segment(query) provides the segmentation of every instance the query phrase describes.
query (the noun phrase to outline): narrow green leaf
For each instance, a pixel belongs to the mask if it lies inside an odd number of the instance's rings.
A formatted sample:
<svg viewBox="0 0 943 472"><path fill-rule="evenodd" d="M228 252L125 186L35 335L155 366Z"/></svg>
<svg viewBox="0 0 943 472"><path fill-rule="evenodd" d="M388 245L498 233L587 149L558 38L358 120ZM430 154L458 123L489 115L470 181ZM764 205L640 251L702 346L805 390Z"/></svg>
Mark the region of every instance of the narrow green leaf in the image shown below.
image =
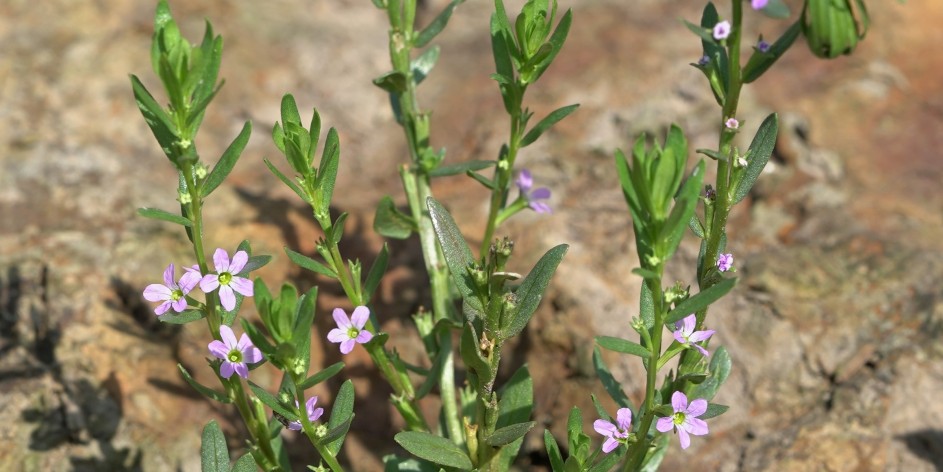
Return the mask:
<svg viewBox="0 0 943 472"><path fill-rule="evenodd" d="M428 197L426 202L439 243L442 249L453 280L464 301L473 309L479 312L485 312L476 292L475 284L472 280L467 268L474 260L470 248L451 216L444 207L431 197Z"/></svg>
<svg viewBox="0 0 943 472"><path fill-rule="evenodd" d="M502 338L508 339L520 333L535 312L554 273L567 251L569 246L564 243L553 248L546 253L540 259L515 292L517 297L517 308L512 313L510 321L503 329Z"/></svg>
<svg viewBox="0 0 943 472"><path fill-rule="evenodd" d="M489 436L485 440L490 446L498 447L506 445L521 438L537 424L531 420L531 422L521 423L511 425L497 429Z"/></svg>
<svg viewBox="0 0 943 472"><path fill-rule="evenodd" d="M664 245L666 258L674 254L679 245L690 220L694 215L700 192L705 171L705 164L702 159L693 170L679 192L674 205L658 237Z"/></svg>
<svg viewBox="0 0 943 472"><path fill-rule="evenodd" d="M634 342L615 337L605 336L596 336L595 340L599 346L612 351L633 355L646 359L651 358L651 353L648 349Z"/></svg>
<svg viewBox="0 0 943 472"><path fill-rule="evenodd" d="M499 416L495 426L500 428L527 421L531 416L533 405L533 382L526 364L519 368L511 378L505 384L499 392Z"/></svg>
<svg viewBox="0 0 943 472"><path fill-rule="evenodd" d="M660 435L651 443L655 450L650 450L646 455L645 460L639 472L658 472L660 466L668 450L668 446L672 435Z"/></svg>
<svg viewBox="0 0 943 472"><path fill-rule="evenodd" d="M144 207L137 210L138 214L145 217L174 223L182 225L186 227L191 227L192 223L189 219L182 216L170 213L166 211L154 208L148 208Z"/></svg>
<svg viewBox="0 0 943 472"><path fill-rule="evenodd" d="M631 272L642 277L642 278L647 279L660 280L658 274L651 270L642 268L634 268Z"/></svg>
<svg viewBox="0 0 943 472"><path fill-rule="evenodd" d="M483 375L489 372L490 367L488 363L481 354L478 337L471 322L466 322L464 326L460 343L460 351L466 367L472 371Z"/></svg>
<svg viewBox="0 0 943 472"><path fill-rule="evenodd" d="M284 94L281 101L280 113L283 125L289 123L301 124L301 117L295 100L292 94Z"/></svg>
<svg viewBox="0 0 943 472"><path fill-rule="evenodd" d="M247 453L242 456L235 462L229 472L255 472L259 469L254 459L251 454Z"/></svg>
<svg viewBox="0 0 943 472"><path fill-rule="evenodd" d="M334 270L311 258L285 247L284 249L290 260L301 267L319 274L335 279L338 277Z"/></svg>
<svg viewBox="0 0 943 472"><path fill-rule="evenodd" d="M247 381L250 388L257 398L264 404L277 413L285 417L290 421L296 421L300 419L292 407L290 408L280 402L276 397L260 386L251 381Z"/></svg>
<svg viewBox="0 0 943 472"><path fill-rule="evenodd" d="M719 416L729 410L729 406L713 403L709 403L706 412L699 417L700 419L704 420L713 418Z"/></svg>
<svg viewBox="0 0 943 472"><path fill-rule="evenodd" d="M743 83L751 83L760 77L764 73L790 48L801 32L801 20L797 20L788 30L770 46L769 50L765 53L755 50L746 64L743 69L742 76Z"/></svg>
<svg viewBox="0 0 943 472"><path fill-rule="evenodd" d="M258 255L256 256L251 256L242 270L238 275L243 276L248 274L251 272L259 269L270 263L272 259L272 255Z"/></svg>
<svg viewBox="0 0 943 472"><path fill-rule="evenodd" d="M334 401L334 404L328 425L328 429L343 428L343 433L338 437L326 443L325 448L336 456L342 447L350 421L353 415L355 394L352 382L349 378L342 385ZM346 423L346 428L343 427Z"/></svg>
<svg viewBox="0 0 943 472"><path fill-rule="evenodd" d="M696 236L702 239L706 239L705 232L704 228L698 216L694 214L688 224L689 227Z"/></svg>
<svg viewBox="0 0 943 472"><path fill-rule="evenodd" d="M205 312L201 310L193 309L189 310L186 310L180 313L177 313L170 311L162 315L158 316L158 318L161 322L171 324L176 324L180 325L185 324L205 318Z"/></svg>
<svg viewBox="0 0 943 472"><path fill-rule="evenodd" d="M700 311L721 298L729 292L737 283L738 278L728 278L723 280L712 286L692 296L679 304L672 310L668 314L665 320L665 324L672 324L695 312Z"/></svg>
<svg viewBox="0 0 943 472"><path fill-rule="evenodd" d="M344 225L348 216L348 212L342 212L338 217L333 224L331 228L330 234L328 236L330 240L334 245L338 245L342 240L345 227Z"/></svg>
<svg viewBox="0 0 943 472"><path fill-rule="evenodd" d="M385 196L379 201L375 214L373 226L375 231L382 236L395 239L406 239L415 231L417 231L417 226L413 218L399 211L396 207L393 201L389 196Z"/></svg>
<svg viewBox="0 0 943 472"><path fill-rule="evenodd" d="M204 428L202 433L201 444L201 472L229 472L229 456L225 438L218 424L215 420L211 420Z"/></svg>
<svg viewBox="0 0 943 472"><path fill-rule="evenodd" d="M179 139L176 133L176 127L169 116L156 101L150 93L135 75L131 75L132 89L137 105L150 129L167 157L174 161L173 147Z"/></svg>
<svg viewBox="0 0 943 472"><path fill-rule="evenodd" d="M778 19L787 19L792 15L787 5L781 0L769 0L765 7L760 10L762 13L771 18Z"/></svg>
<svg viewBox="0 0 943 472"><path fill-rule="evenodd" d="M713 399L721 385L725 382L729 375L732 367L732 362L728 353L725 347L721 346L712 354L708 369L710 375L706 380L696 386L691 398L703 398L709 401Z"/></svg>
<svg viewBox="0 0 943 472"><path fill-rule="evenodd" d="M318 286L314 286L295 303L295 310L294 317L295 323L292 329L291 343L295 346L296 352L296 361L300 360L305 374L310 366L310 357L311 329L315 317Z"/></svg>
<svg viewBox="0 0 943 472"><path fill-rule="evenodd" d="M473 469L473 464L465 452L448 439L425 432L415 431L405 431L395 435L394 440L410 453L418 457L443 466L466 470Z"/></svg>
<svg viewBox="0 0 943 472"><path fill-rule="evenodd" d="M573 104L556 109L535 125L522 139L520 143L520 147L525 147L534 142L548 129L576 110L580 104Z"/></svg>
<svg viewBox="0 0 943 472"><path fill-rule="evenodd" d="M387 92L393 94L399 94L404 93L407 89L406 78L405 74L399 71L391 71L385 73L380 76L373 79L373 84Z"/></svg>
<svg viewBox="0 0 943 472"><path fill-rule="evenodd" d="M200 393L213 400L222 403L231 403L231 400L225 395L201 384L196 381L182 365L178 363L178 368L185 381L192 387Z"/></svg>
<svg viewBox="0 0 943 472"><path fill-rule="evenodd" d="M496 70L496 76L502 79L498 82L513 83L514 79L514 70L512 66L512 52L513 42L510 38L510 27L502 6L499 10L492 14L491 21L491 36L492 54L494 59ZM508 108L507 97L505 97L505 107ZM502 87L502 95L506 95L505 91Z"/></svg>
<svg viewBox="0 0 943 472"><path fill-rule="evenodd" d="M251 122L247 121L239 134L224 152L219 160L207 177L200 188L202 197L206 197L221 184L231 171L244 149L247 143L251 133Z"/></svg>
<svg viewBox="0 0 943 472"><path fill-rule="evenodd" d="M640 295L640 317L646 328L651 329L654 325L654 301L652 292L647 283L643 283Z"/></svg>
<svg viewBox="0 0 943 472"><path fill-rule="evenodd" d="M338 362L314 374L309 377L301 383L299 385L299 389L306 390L332 377L341 371L345 366L344 362Z"/></svg>
<svg viewBox="0 0 943 472"><path fill-rule="evenodd" d="M622 389L620 384L613 376L606 365L604 360L598 347L594 347L593 356L593 363L598 376L607 392L614 401L621 407L632 408L631 403L627 396Z"/></svg>
<svg viewBox="0 0 943 472"><path fill-rule="evenodd" d="M608 454L605 454L601 460L588 469L588 472L608 472L614 469L616 465L620 462L627 451L627 447L620 445L617 449Z"/></svg>
<svg viewBox="0 0 943 472"><path fill-rule="evenodd" d="M774 113L768 116L760 126L749 148L749 154L748 165L744 173L733 197L733 203L736 204L743 200L755 183L771 156L777 140L778 130L778 115Z"/></svg>
<svg viewBox="0 0 943 472"><path fill-rule="evenodd" d="M558 443L549 430L544 430L544 442L550 463L552 472L564 472L564 463Z"/></svg>
<svg viewBox="0 0 943 472"><path fill-rule="evenodd" d="M429 172L429 177L440 177L461 174L481 170L495 166L496 161L488 160L474 160L455 164L440 166Z"/></svg>
<svg viewBox="0 0 943 472"><path fill-rule="evenodd" d="M388 245L384 243L368 273L364 284L363 293L364 303L369 303L380 282L386 271L389 258L389 254Z"/></svg>
<svg viewBox="0 0 943 472"><path fill-rule="evenodd" d="M333 194L338 170L340 151L338 134L335 128L330 128L328 132L318 170L316 180L317 190L320 200L318 210L324 214L328 214Z"/></svg>
<svg viewBox="0 0 943 472"><path fill-rule="evenodd" d="M688 21L683 20L686 27L692 32L703 40L709 42L716 42L712 35L712 31L708 29L703 28Z"/></svg>
<svg viewBox="0 0 943 472"><path fill-rule="evenodd" d="M277 169L272 163L265 158L263 161L270 171L281 181L287 186L292 189L299 198L306 202L310 202L309 198L303 190L294 182Z"/></svg>
<svg viewBox="0 0 943 472"><path fill-rule="evenodd" d="M435 19L416 36L413 42L414 48L420 48L424 47L442 31L447 24L456 6L464 2L464 0L452 0Z"/></svg>
<svg viewBox="0 0 943 472"><path fill-rule="evenodd" d="M728 161L727 157L719 152L711 149L704 148L700 148L696 150L697 153L702 154L714 160L720 161L724 161L724 162Z"/></svg>
<svg viewBox="0 0 943 472"><path fill-rule="evenodd" d="M437 45L425 50L421 55L411 62L411 70L413 74L413 78L416 85L419 85L429 74L434 67L440 55L440 47Z"/></svg>
<svg viewBox="0 0 943 472"><path fill-rule="evenodd" d="M481 184L486 188L490 190L495 190L495 185L494 181L477 173L471 171L467 171L466 174L467 175L475 180Z"/></svg>

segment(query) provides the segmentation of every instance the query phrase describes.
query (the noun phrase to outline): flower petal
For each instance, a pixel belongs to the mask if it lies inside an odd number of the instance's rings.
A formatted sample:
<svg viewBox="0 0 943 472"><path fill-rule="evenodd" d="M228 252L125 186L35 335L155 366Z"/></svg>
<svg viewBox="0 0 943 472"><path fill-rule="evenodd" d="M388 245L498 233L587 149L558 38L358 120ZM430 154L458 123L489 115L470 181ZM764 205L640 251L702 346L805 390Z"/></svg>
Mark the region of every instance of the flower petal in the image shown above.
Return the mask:
<svg viewBox="0 0 943 472"><path fill-rule="evenodd" d="M220 326L220 335L221 339L228 349L229 351L237 348L238 343L233 331L229 326L224 324Z"/></svg>
<svg viewBox="0 0 943 472"><path fill-rule="evenodd" d="M683 392L677 391L672 394L672 406L675 412L684 412L688 405L688 400L686 396Z"/></svg>
<svg viewBox="0 0 943 472"><path fill-rule="evenodd" d="M198 266L195 265L191 268L184 268L185 272L180 279L179 284L180 289L185 293L188 293L199 284L203 277L199 270Z"/></svg>
<svg viewBox="0 0 943 472"><path fill-rule="evenodd" d="M218 291L221 304L226 311L231 311L235 308L236 302L236 298L234 294L233 290L230 286L226 285L227 286L220 286L219 291Z"/></svg>
<svg viewBox="0 0 943 472"><path fill-rule="evenodd" d="M627 408L620 408L617 412L617 422L619 429L626 432L631 431L632 427L632 413L631 409Z"/></svg>
<svg viewBox="0 0 943 472"><path fill-rule="evenodd" d="M526 193L532 186L533 182L531 174L528 169L521 169L515 179L515 183L522 193Z"/></svg>
<svg viewBox="0 0 943 472"><path fill-rule="evenodd" d="M254 346L251 340L248 336L247 333L243 333L238 342L236 346L236 349L245 354L246 351Z"/></svg>
<svg viewBox="0 0 943 472"><path fill-rule="evenodd" d="M373 338L373 334L371 332L364 330L360 330L355 340L358 343L363 344L369 342Z"/></svg>
<svg viewBox="0 0 943 472"><path fill-rule="evenodd" d="M172 291L169 287L159 284L150 284L144 289L143 295L146 300L151 302L155 302L169 300L171 297Z"/></svg>
<svg viewBox="0 0 943 472"><path fill-rule="evenodd" d="M682 331L683 330L679 327L680 328L673 332L673 335L676 341L681 344L687 344L688 342L684 337Z"/></svg>
<svg viewBox="0 0 943 472"><path fill-rule="evenodd" d="M618 447L619 443L618 441L611 437L610 437L605 440L602 446L602 451L607 454L609 453Z"/></svg>
<svg viewBox="0 0 943 472"><path fill-rule="evenodd" d="M172 305L172 301L168 300L162 303L154 309L155 314L159 316L164 314L165 313L170 309Z"/></svg>
<svg viewBox="0 0 943 472"><path fill-rule="evenodd" d="M340 345L340 350L342 354L349 354L353 349L356 343L354 339L345 339Z"/></svg>
<svg viewBox="0 0 943 472"><path fill-rule="evenodd" d="M226 379L228 379L233 375L234 369L233 363L228 361L224 361L220 368L220 376Z"/></svg>
<svg viewBox="0 0 943 472"><path fill-rule="evenodd" d="M328 333L327 338L330 342L336 343L340 343L345 341L349 339L348 333L346 329L334 328Z"/></svg>
<svg viewBox="0 0 943 472"><path fill-rule="evenodd" d="M614 424L609 421L601 419L597 419L593 424L593 427L596 432L604 436L610 437L618 432L618 428Z"/></svg>
<svg viewBox="0 0 943 472"><path fill-rule="evenodd" d="M709 433L708 424L704 421L698 418L686 417L684 424L686 430L692 434L700 436L701 435L705 435Z"/></svg>
<svg viewBox="0 0 943 472"><path fill-rule="evenodd" d="M241 272L246 265L248 261L249 257L246 251L239 250L235 253L229 265L229 272L235 275Z"/></svg>
<svg viewBox="0 0 943 472"><path fill-rule="evenodd" d="M239 362L235 363L232 363L236 374L245 379L249 378L248 377L249 373L247 366L244 362Z"/></svg>
<svg viewBox="0 0 943 472"><path fill-rule="evenodd" d="M172 302L172 306L175 312L179 313L184 311L188 305L187 299L182 297L177 300Z"/></svg>
<svg viewBox="0 0 943 472"><path fill-rule="evenodd" d="M346 330L352 327L351 321L347 316L346 312L340 308L335 308L332 313L332 315L339 329L340 328Z"/></svg>
<svg viewBox="0 0 943 472"><path fill-rule="evenodd" d="M661 432L665 433L671 431L674 425L672 417L662 417L657 420L656 425L656 429Z"/></svg>
<svg viewBox="0 0 943 472"><path fill-rule="evenodd" d="M252 297L254 294L254 286L252 282L248 279L243 277L238 277L234 276L231 280L229 286L235 291L247 297Z"/></svg>
<svg viewBox="0 0 943 472"><path fill-rule="evenodd" d="M313 422L318 420L323 414L325 409L320 407L315 409L311 412L309 412L309 420Z"/></svg>
<svg viewBox="0 0 943 472"><path fill-rule="evenodd" d="M228 272L230 264L229 257L227 251L221 248L217 248L214 254L213 258L214 262L214 266L218 274L219 273Z"/></svg>
<svg viewBox="0 0 943 472"><path fill-rule="evenodd" d="M696 317L693 313L682 320L683 326L682 330L684 335L689 338L694 331L696 327Z"/></svg>
<svg viewBox="0 0 943 472"><path fill-rule="evenodd" d="M175 271L174 264L172 263L167 266L167 267L163 273L163 278L164 284L168 287L175 287L174 275Z"/></svg>
<svg viewBox="0 0 943 472"><path fill-rule="evenodd" d="M699 351L699 353L705 357L709 357L709 353L704 347L697 344L692 344L693 347Z"/></svg>
<svg viewBox="0 0 943 472"><path fill-rule="evenodd" d="M702 415L707 411L708 403L705 399L696 399L691 401L685 413L686 417L697 417Z"/></svg>
<svg viewBox="0 0 943 472"><path fill-rule="evenodd" d="M358 306L352 311L351 321L354 327L355 327L359 330L363 329L369 319L370 312L368 308L364 306Z"/></svg>
<svg viewBox="0 0 943 472"><path fill-rule="evenodd" d="M687 431L682 428L677 428L677 432L680 442L682 449L687 449L690 444L690 437Z"/></svg>
<svg viewBox="0 0 943 472"><path fill-rule="evenodd" d="M199 283L201 290L205 293L209 293L217 289L220 285L217 274L208 274L201 279Z"/></svg>
<svg viewBox="0 0 943 472"><path fill-rule="evenodd" d="M545 187L541 187L536 189L529 195L532 200L542 200L551 198L551 190Z"/></svg>
<svg viewBox="0 0 943 472"><path fill-rule="evenodd" d="M543 202L533 201L527 205L538 214L552 214L552 208L547 204Z"/></svg>
<svg viewBox="0 0 943 472"><path fill-rule="evenodd" d="M295 431L299 431L302 429L302 425L300 421L291 421L287 426L289 430Z"/></svg>
<svg viewBox="0 0 943 472"><path fill-rule="evenodd" d="M249 364L254 364L263 361L263 356L260 350L253 346L247 350L243 351L244 361Z"/></svg>
<svg viewBox="0 0 943 472"><path fill-rule="evenodd" d="M210 352L214 357L225 360L227 357L230 350L223 342L218 340L215 340L208 344L208 348Z"/></svg>
<svg viewBox="0 0 943 472"><path fill-rule="evenodd" d="M715 330L706 330L702 331L696 331L691 334L688 338L691 342L698 342L703 341L710 338L715 332Z"/></svg>

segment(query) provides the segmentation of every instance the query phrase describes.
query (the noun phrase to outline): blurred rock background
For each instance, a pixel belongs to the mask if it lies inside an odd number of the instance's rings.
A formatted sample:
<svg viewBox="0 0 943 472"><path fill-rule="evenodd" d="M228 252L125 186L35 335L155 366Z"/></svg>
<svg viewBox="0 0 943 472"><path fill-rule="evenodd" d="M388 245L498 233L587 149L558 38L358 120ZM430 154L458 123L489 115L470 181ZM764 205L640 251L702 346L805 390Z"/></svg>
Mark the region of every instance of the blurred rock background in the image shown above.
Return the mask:
<svg viewBox="0 0 943 472"><path fill-rule="evenodd" d="M814 59L802 43L748 90L740 105L745 141L770 111L781 113L781 136L769 170L752 196L731 216L731 247L742 282L734 294L712 310L711 325L734 359L734 371L716 401L735 406L687 451L671 453L662 470L793 471L943 470L943 345L938 340L943 330L943 232L940 154L943 143L942 9L937 0L912 0L905 3L871 1L873 29L854 56L827 62ZM222 422L232 447L240 447L240 425L233 412L204 400L179 379L178 361L209 384L204 326L160 326L140 292L170 263L190 261L182 231L134 215L139 206L174 209L175 177L134 105L127 74L136 73L154 91L159 90L148 59L154 2L123 0L5 0L0 5L0 419L0 471L198 470L199 430L212 417ZM547 464L538 430L547 427L562 441L568 408L579 404L590 427L592 391L605 397L589 361L593 334L633 336L626 320L637 313L638 288L630 223L613 170L612 153L642 131L658 132L674 121L685 129L693 148L714 146L719 116L700 74L687 65L699 56L699 44L678 19L698 19L702 2L583 0L560 5L574 10L574 26L558 61L528 96L538 116L564 104L581 103L581 108L519 157L540 184L553 187L553 216L523 214L503 228L517 243L519 269L524 272L548 247L565 241L572 246L540 311L508 358L508 374L526 361L535 379L538 427L525 442L519 467L539 471ZM374 204L386 194L403 201L395 167L404 162L406 150L384 95L369 80L387 70L385 17L366 0L271 0L263 2L203 0L170 4L190 41L201 38L205 17L226 40L221 75L228 82L207 114L198 143L203 159L213 162L248 119L255 125L252 138L230 181L207 201L207 245L231 248L247 237L257 252L275 254L275 262L257 273L272 286L288 280L304 288L321 284L314 359L327 365L340 359L336 346L321 343L330 325L329 310L344 302L339 289L291 265L281 249L284 245L310 253L319 234L305 207L263 167L262 157L278 158L269 136L283 93L292 92L303 110L318 107L325 123L341 133L342 163L335 199L336 210L351 212L342 250L369 263L383 242L371 229ZM424 107L433 110L433 144L449 148L448 160L493 159L508 130L494 82L487 31L491 2L474 0L461 6L440 38L442 60L420 91ZM378 470L399 423L364 351L345 358L358 391L358 416L343 453L350 470ZM391 242L393 262L376 305L395 346L408 358L419 355L408 315L426 302L417 242ZM484 190L468 178L448 178L434 187L471 240L482 233ZM630 397L637 402L644 387L641 368L629 359L606 357ZM748 13L746 38L774 37L788 25ZM690 284L697 245L688 239L669 275ZM430 21L446 0L428 0L419 20ZM338 381L315 388L329 409ZM255 370L253 380L270 386L277 381L270 369ZM303 441L288 440L298 461L308 458Z"/></svg>

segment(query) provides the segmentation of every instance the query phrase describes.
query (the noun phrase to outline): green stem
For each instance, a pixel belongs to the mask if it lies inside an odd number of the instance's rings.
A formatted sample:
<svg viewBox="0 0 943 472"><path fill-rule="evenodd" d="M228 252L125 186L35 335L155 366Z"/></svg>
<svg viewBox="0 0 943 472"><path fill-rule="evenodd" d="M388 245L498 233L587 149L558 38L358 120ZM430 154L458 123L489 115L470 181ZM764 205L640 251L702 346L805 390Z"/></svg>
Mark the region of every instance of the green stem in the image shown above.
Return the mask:
<svg viewBox="0 0 943 472"><path fill-rule="evenodd" d="M494 186L492 190L486 227L481 244L480 254L486 254L489 248L496 229L505 218L500 218L502 208L506 204L510 180L516 158L519 151L523 125L522 127L521 118L522 112L518 106L517 112L510 115L510 133L508 151L505 156L501 156L495 169ZM522 98L527 85L520 85Z"/></svg>

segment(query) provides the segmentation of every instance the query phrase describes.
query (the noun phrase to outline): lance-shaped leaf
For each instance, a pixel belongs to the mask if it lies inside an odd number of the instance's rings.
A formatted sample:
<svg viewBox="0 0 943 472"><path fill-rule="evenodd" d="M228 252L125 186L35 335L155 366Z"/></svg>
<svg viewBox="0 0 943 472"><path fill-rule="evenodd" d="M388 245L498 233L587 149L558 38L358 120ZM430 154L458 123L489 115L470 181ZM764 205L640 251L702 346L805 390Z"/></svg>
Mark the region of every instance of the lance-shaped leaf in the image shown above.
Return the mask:
<svg viewBox="0 0 943 472"><path fill-rule="evenodd" d="M314 386L332 377L341 371L345 364L342 362L337 362L315 374L312 375L298 385L299 389L305 390Z"/></svg>
<svg viewBox="0 0 943 472"><path fill-rule="evenodd" d="M373 82L376 86L391 94L397 94L404 93L407 89L406 78L405 74L399 71L390 71L374 79Z"/></svg>
<svg viewBox="0 0 943 472"><path fill-rule="evenodd" d="M455 164L453 164L440 166L429 172L429 177L438 177L456 175L481 170L495 166L496 161L488 160L474 160Z"/></svg>
<svg viewBox="0 0 943 472"><path fill-rule="evenodd" d="M279 170L267 159L263 159L263 161L270 171L281 181L287 186L294 191L299 198L308 203L312 203L310 197L294 182L286 176Z"/></svg>
<svg viewBox="0 0 943 472"><path fill-rule="evenodd" d="M564 472L564 462L558 443L549 430L544 430L544 442L550 463L552 472Z"/></svg>
<svg viewBox="0 0 943 472"><path fill-rule="evenodd" d="M325 215L329 215L329 206L333 195L338 169L340 152L338 135L336 129L332 128L328 132L317 173L316 182L317 192L320 200L315 202L319 204L317 211Z"/></svg>
<svg viewBox="0 0 943 472"><path fill-rule="evenodd" d="M568 245L562 244L553 248L543 255L520 285L516 291L516 308L510 314L510 320L506 327L502 327L502 336L504 340L517 335L522 331L536 310L553 275L568 249Z"/></svg>
<svg viewBox="0 0 943 472"><path fill-rule="evenodd" d="M632 408L631 402L622 389L620 383L616 380L609 370L603 359L600 351L598 347L594 347L593 356L593 362L596 373L610 397L621 407Z"/></svg>
<svg viewBox="0 0 943 472"><path fill-rule="evenodd" d="M211 420L203 429L201 440L201 472L229 472L229 455L228 450L224 436L218 424L215 420Z"/></svg>
<svg viewBox="0 0 943 472"><path fill-rule="evenodd" d="M296 355L296 362L300 361L303 368L303 373L306 374L310 365L311 331L316 310L316 303L318 287L314 286L296 302L294 317L295 323L292 330L292 337L291 344L295 347Z"/></svg>
<svg viewBox="0 0 943 472"><path fill-rule="evenodd" d="M519 439L522 439L524 435L532 429L537 424L531 420L531 422L519 423L500 428L496 430L489 436L485 440L489 445L498 447L507 445Z"/></svg>
<svg viewBox="0 0 943 472"><path fill-rule="evenodd" d="M621 338L606 336L597 336L595 339L598 345L606 349L613 351L637 356L646 359L651 357L651 352L644 347L638 344Z"/></svg>
<svg viewBox="0 0 943 472"><path fill-rule="evenodd" d="M301 267L319 274L324 275L330 278L336 279L337 275L334 270L311 258L285 247L284 249L290 260Z"/></svg>
<svg viewBox="0 0 943 472"><path fill-rule="evenodd" d="M742 77L743 83L750 83L756 80L772 66L791 46L798 37L801 32L801 21L796 21L787 31L770 46L768 52L754 51L743 70Z"/></svg>
<svg viewBox="0 0 943 472"><path fill-rule="evenodd" d="M464 0L452 0L434 20L416 36L413 43L416 48L421 48L425 46L443 30L447 24L456 6L464 2Z"/></svg>
<svg viewBox="0 0 943 472"><path fill-rule="evenodd" d="M490 366L481 353L479 341L473 325L467 321L464 326L460 343L460 351L464 362L467 368L484 376L490 371Z"/></svg>
<svg viewBox="0 0 943 472"><path fill-rule="evenodd" d="M512 438L514 432L521 430L513 428L524 428L533 413L533 382L526 364L515 372L499 392L499 414L496 426L501 429L510 428L505 430L501 436L493 436L485 440L494 446L500 446L502 441L507 441L501 449L498 470L509 470L517 455L523 441L523 434L526 434L526 430L522 432L520 437Z"/></svg>
<svg viewBox="0 0 943 472"><path fill-rule="evenodd" d="M418 457L442 466L465 470L470 470L474 467L466 453L455 444L448 439L425 432L415 431L405 431L395 435L394 440L410 453Z"/></svg>
<svg viewBox="0 0 943 472"><path fill-rule="evenodd" d="M202 197L210 195L224 180L232 170L244 149L247 143L251 133L251 122L247 121L239 135L233 141L230 145L224 152L219 160L207 177L200 188Z"/></svg>
<svg viewBox="0 0 943 472"><path fill-rule="evenodd" d="M708 369L710 375L706 380L696 386L691 398L703 398L709 401L713 399L721 385L725 382L729 375L732 365L731 359L725 347L721 346L712 354Z"/></svg>
<svg viewBox="0 0 943 472"><path fill-rule="evenodd" d="M787 19L791 16L790 10L786 4L781 0L769 0L764 8L763 7L760 11L764 14L769 17L776 19Z"/></svg>
<svg viewBox="0 0 943 472"><path fill-rule="evenodd" d="M136 76L131 75L132 89L137 105L150 129L167 157L176 164L173 149L179 139L176 133L176 127L170 118Z"/></svg>
<svg viewBox="0 0 943 472"><path fill-rule="evenodd" d="M690 175L678 194L673 207L659 235L660 241L658 245L664 248L663 258L670 257L677 249L696 208L699 194L702 184L705 166L704 161L700 161Z"/></svg>
<svg viewBox="0 0 943 472"><path fill-rule="evenodd" d="M352 382L349 378L341 386L335 399L330 419L327 426L331 430L337 428L342 428L343 432L336 438L325 443L326 449L336 456L340 450L343 443L353 415L355 394Z"/></svg>
<svg viewBox="0 0 943 472"><path fill-rule="evenodd" d="M198 392L211 399L221 403L231 403L231 400L225 395L201 384L196 381L182 365L178 363L178 368L185 381Z"/></svg>
<svg viewBox="0 0 943 472"><path fill-rule="evenodd" d="M749 156L748 165L733 196L732 202L735 204L743 200L755 183L771 156L776 143L778 132L778 115L774 113L766 118L760 126L749 148Z"/></svg>
<svg viewBox="0 0 943 472"><path fill-rule="evenodd" d="M395 206L394 202L389 196L385 196L379 201L376 211L373 226L375 231L382 236L395 239L406 239L415 231L417 231L417 226L413 218L399 211Z"/></svg>
<svg viewBox="0 0 943 472"><path fill-rule="evenodd" d="M205 312L201 310L197 310L186 310L180 313L176 313L172 311L169 311L163 315L158 316L158 319L162 322L170 324L185 324L205 318Z"/></svg>
<svg viewBox="0 0 943 472"><path fill-rule="evenodd" d="M137 209L138 214L145 217L158 220L170 222L182 225L186 227L191 227L192 223L189 219L182 216L170 213L166 211L154 208L145 208L147 207Z"/></svg>
<svg viewBox="0 0 943 472"><path fill-rule="evenodd" d="M701 310L718 300L728 293L736 284L738 279L734 278L728 278L721 281L702 291L682 302L669 312L665 320L665 324L671 324L676 322L691 314Z"/></svg>
<svg viewBox="0 0 943 472"><path fill-rule="evenodd" d="M470 275L467 268L474 260L469 246L451 216L444 207L431 197L428 197L426 202L429 210L438 241L442 249L454 283L464 301L474 310L480 313L485 311L477 293L475 284Z"/></svg>
<svg viewBox="0 0 943 472"><path fill-rule="evenodd" d="M254 459L250 453L246 453L237 460L233 465L230 472L255 472L259 469Z"/></svg>
<svg viewBox="0 0 943 472"><path fill-rule="evenodd" d="M555 110L535 125L522 139L520 143L520 147L525 147L534 142L547 130L555 124L560 121L573 112L579 107L579 104L573 104Z"/></svg>
<svg viewBox="0 0 943 472"><path fill-rule="evenodd" d="M437 45L428 49L411 62L411 70L415 84L418 85L427 77L437 62L440 54L440 49Z"/></svg>
<svg viewBox="0 0 943 472"><path fill-rule="evenodd" d="M540 76L544 73L562 48L568 35L572 22L572 11L568 9L565 13L549 38L548 43L542 46L542 49L549 44L549 51L547 51L535 68L535 74L530 78L530 82L534 82L538 80Z"/></svg>
<svg viewBox="0 0 943 472"><path fill-rule="evenodd" d="M719 416L729 410L729 406L713 403L709 403L706 412L699 417L700 419L704 420L712 418Z"/></svg>
<svg viewBox="0 0 943 472"><path fill-rule="evenodd" d="M291 408L279 401L276 397L260 386L251 381L247 381L250 388L257 398L264 404L270 408L275 412L285 417L290 421L298 421L299 419L293 408Z"/></svg>
<svg viewBox="0 0 943 472"><path fill-rule="evenodd" d="M382 278L386 271L389 258L389 254L388 245L384 243L369 271L364 283L363 290L363 303L368 304L372 298L374 293L379 285Z"/></svg>

